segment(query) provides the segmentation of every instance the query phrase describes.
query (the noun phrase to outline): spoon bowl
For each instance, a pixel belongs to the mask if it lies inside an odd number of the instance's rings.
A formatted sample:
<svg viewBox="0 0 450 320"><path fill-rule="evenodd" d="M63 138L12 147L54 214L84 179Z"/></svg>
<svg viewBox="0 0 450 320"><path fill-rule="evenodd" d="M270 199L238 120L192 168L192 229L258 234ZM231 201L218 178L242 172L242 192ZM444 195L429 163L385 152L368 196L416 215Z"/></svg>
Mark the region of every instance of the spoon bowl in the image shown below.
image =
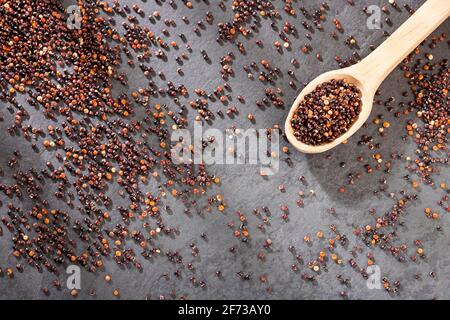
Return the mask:
<svg viewBox="0 0 450 320"><path fill-rule="evenodd" d="M404 23L385 41L374 51L364 59L355 65L342 69L327 72L319 76L309 83L300 93L292 105L285 124L285 133L288 140L297 150L306 153L320 153L333 148L350 138L367 120L371 112L376 91L380 85L396 66L441 24L450 16L450 0L428 0ZM294 135L294 130L291 125L291 120L301 101L319 85L332 80L344 80L358 87L361 92L361 100L362 104L359 116L355 120L351 127L342 135L330 142L319 145L310 145L300 142Z"/></svg>
<svg viewBox="0 0 450 320"><path fill-rule="evenodd" d="M303 89L294 102L292 107L289 112L285 126L285 133L288 140L296 149L304 153L318 153L326 151L338 145L346 140L356 132L364 123L370 115L372 109L374 94L374 92L368 88L364 86L364 80L357 78L357 75L354 71L354 67L345 68L345 69L330 71L319 76L312 81ZM362 104L359 116L356 119L347 132L337 138L331 142L320 145L308 145L298 140L294 135L294 131L291 125L291 120L300 103L304 98L308 94L315 90L318 85L333 80L340 80L344 79L349 83L354 84L361 92L361 100Z"/></svg>

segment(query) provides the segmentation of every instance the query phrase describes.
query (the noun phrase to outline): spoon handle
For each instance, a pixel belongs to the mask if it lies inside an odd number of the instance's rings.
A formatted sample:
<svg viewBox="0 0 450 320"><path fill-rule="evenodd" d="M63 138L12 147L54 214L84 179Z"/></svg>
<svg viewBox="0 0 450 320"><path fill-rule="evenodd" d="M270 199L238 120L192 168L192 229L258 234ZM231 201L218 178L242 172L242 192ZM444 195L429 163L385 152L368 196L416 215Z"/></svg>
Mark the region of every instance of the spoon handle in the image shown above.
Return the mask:
<svg viewBox="0 0 450 320"><path fill-rule="evenodd" d="M450 0L428 0L382 44L362 61L359 65L355 65L354 71L360 79L365 79L364 85L369 92L375 92L379 86L383 81L395 68L410 53L440 25L450 16Z"/></svg>

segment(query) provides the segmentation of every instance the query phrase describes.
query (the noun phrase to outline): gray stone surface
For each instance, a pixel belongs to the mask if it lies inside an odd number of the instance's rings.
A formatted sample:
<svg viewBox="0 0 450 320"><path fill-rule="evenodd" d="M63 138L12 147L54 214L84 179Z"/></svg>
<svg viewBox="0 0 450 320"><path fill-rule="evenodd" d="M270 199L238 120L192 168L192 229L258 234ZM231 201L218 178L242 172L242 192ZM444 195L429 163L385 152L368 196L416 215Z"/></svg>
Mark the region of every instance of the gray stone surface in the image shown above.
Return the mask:
<svg viewBox="0 0 450 320"><path fill-rule="evenodd" d="M412 248L414 239L422 239L428 257L418 262L401 263L378 248L372 250L384 276L401 281L402 289L398 296L391 296L382 290L368 290L364 279L347 264L340 266L329 263L329 270L320 274L314 284L301 280L300 275L308 266L300 264L300 273L294 273L289 267L296 261L287 247L294 245L307 263L326 247L325 242L316 240L314 234L321 229L330 237L328 226L334 223L349 239L351 247L337 251L347 261L352 245L365 245L352 234L354 228L373 221L368 209L375 207L380 214L389 209L395 202L385 196L374 195L372 191L378 187L380 178L387 177L387 190L398 192L401 188L411 189L403 177L406 173L404 160L395 161L390 175L381 172L365 175L344 194L338 192L338 187L346 184L348 173L365 170L356 159L357 155L371 156L372 152L356 143L361 133L371 134L381 145L381 153L387 156L393 151L412 156L415 148L412 140L403 141L405 119L398 120L382 106L375 106L371 118L382 113L391 124L384 139L378 136L376 126L371 125L357 134L347 144L321 155L304 155L292 150L292 167L281 161L279 173L266 179L259 176L257 166L231 165L212 165L209 170L222 177L221 185L214 188L213 192L222 194L229 207L223 215L216 211L190 217L184 216L182 204L168 197L173 213L165 218L168 224L180 227L180 235L174 238L161 238L160 243L165 250L180 250L188 263L192 260L197 268L194 273L184 270L180 281L171 274L177 269L165 257L143 262L144 271L121 269L112 261L106 261L105 269L114 276L111 285L102 280L104 273L93 275L83 271L80 298L88 298L87 289L95 286L98 299L110 299L114 288L120 288L123 299L158 299L161 294L169 298L171 292L194 299L338 299L340 290L347 290L350 299L450 299L449 216L443 212L441 222L429 221L422 212L426 206L437 208L436 202L443 194L442 190L420 186L418 199L403 218L405 225L398 229L401 241ZM301 25L302 15L287 19L297 26L299 38L292 37L292 49L277 54L271 43L279 38L267 20L262 20L259 30L248 40L241 39L247 48L247 54L241 55L233 43L218 44L216 24L231 18L230 1L225 2L228 10L222 11L215 0L194 2L194 9L188 11L180 0L176 11L165 1L148 1L126 1L139 4L147 15L156 10L160 11L162 19L153 24L145 18L140 20L159 34L164 27L164 17L177 20L177 28L168 28L172 37L179 42L178 33L184 32L194 51L182 67L185 76L178 75L174 58L179 52L169 50L167 63L152 59L154 70L164 70L167 79L177 84L184 83L194 97L193 89L200 88L211 91L223 82L219 76L220 65L216 62L228 51L234 52L236 58L233 64L235 75L230 78L232 104L238 107L240 114L233 119L217 117L211 126L223 130L233 125L242 128L265 128L284 123L289 106L304 83L325 71L337 68L334 58L338 53L344 58L353 52L342 42L351 34L358 40L361 57L369 54L369 44L377 45L383 41L382 30L369 30L366 26L366 17L361 10L364 5L388 3L380 0L363 1L355 0L356 6L348 6L345 0L329 1L330 9L324 32L313 33L313 53L308 55L299 54L300 46L308 42L304 37L305 31ZM22 137L9 135L6 131L14 117L1 102L0 113L4 118L0 123L0 166L6 171L0 178L4 182L12 182L7 162L16 148L22 153L20 168L42 167L55 156L47 152L35 153ZM267 107L263 110L256 107L254 101L263 98L265 85L257 80L249 81L241 66L265 58L283 71L276 81L276 86L283 89L286 108ZM46 272L40 273L27 267L23 273L16 272L15 279L0 278L0 299L36 299L45 297L40 289L56 278ZM393 96L401 102L401 92L408 90L400 70L395 70L383 84L381 100ZM244 244L234 237L226 223L237 220L234 213L239 210L249 218L251 240ZM17 260L12 257L8 231L4 229L4 234L0 239L0 267L15 266ZM271 209L270 225L264 234L257 229L258 219L251 214L254 208L266 206ZM127 67L123 66L129 78L129 88L118 88L117 93L134 90L147 82L139 71ZM203 18L207 10L214 13L214 22L202 29L200 37L192 31L195 23ZM404 9L400 12L390 9L393 26L383 28L392 32L409 16ZM339 18L345 30L337 42L328 35L333 29L332 17ZM266 254L266 261L260 261L257 257L267 237L273 240L273 246ZM29 108L31 115L30 123L44 125L46 121L37 109ZM294 69L299 88L293 91L289 86L288 69ZM71 298L67 290L52 290L50 299L66 299ZM282 222L279 207L286 203L290 209L289 222ZM193 287L188 278L193 274L198 280L206 280L207 288ZM295 203L299 190L307 194L304 208L298 208ZM450 56L447 44L434 52L435 59ZM337 273L351 279L351 288L347 289L336 280ZM436 181L449 183L450 171L443 167ZM189 245L192 241L198 245L201 254L196 258L191 257ZM4 215L9 199L0 194L0 215ZM241 270L252 275L250 281L241 281L235 274ZM55 187L47 183L44 196L51 200ZM219 101L211 105L212 111L227 110ZM304 1L306 8L316 8L321 1ZM173 101L165 96L152 101L173 105ZM212 63L206 63L199 52L206 49ZM305 245L302 239L307 234L314 238L311 246ZM450 20L435 33L450 32ZM110 190L116 205L122 202L115 190ZM398 3L408 3L415 7L424 1L407 0ZM290 59L295 57L300 63L296 69L290 65ZM254 114L256 121L253 125L245 116L250 112ZM262 49L253 44L256 38L265 41ZM268 275L268 284L261 283L258 277L263 274ZM235 97L240 94L246 97L246 104L239 103ZM218 269L225 275L222 281L213 275ZM363 266L366 258L363 253L356 259ZM191 22L187 26L180 20L185 14ZM208 242L200 239L201 232L208 233ZM422 273L423 280L413 280L416 272ZM319 51L324 61L319 63L314 56ZM235 245L238 253L233 255L227 249ZM308 184L302 184L297 178L303 174ZM335 217L326 212L332 207L336 209ZM432 271L437 272L436 280L427 275ZM285 193L278 190L279 184L285 185ZM435 231L438 224L442 225L443 232ZM282 2L275 0L276 5L282 10ZM265 289L270 286L274 289L272 295ZM63 270L58 278L65 282ZM345 169L337 164L346 161ZM161 276L169 272L170 280ZM64 208L64 204L54 201L56 205ZM315 196L310 197L310 190L314 190ZM293 1L296 9L300 1ZM191 109L190 117L196 116ZM283 20L277 23L281 28Z"/></svg>

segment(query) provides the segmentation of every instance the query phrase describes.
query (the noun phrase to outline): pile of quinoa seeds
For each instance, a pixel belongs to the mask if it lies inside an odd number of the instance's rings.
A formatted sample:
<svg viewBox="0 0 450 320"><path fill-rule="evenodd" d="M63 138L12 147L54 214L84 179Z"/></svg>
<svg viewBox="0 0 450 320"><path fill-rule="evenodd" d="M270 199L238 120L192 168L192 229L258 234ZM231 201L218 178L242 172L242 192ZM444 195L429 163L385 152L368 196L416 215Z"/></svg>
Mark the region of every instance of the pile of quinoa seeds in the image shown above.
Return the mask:
<svg viewBox="0 0 450 320"><path fill-rule="evenodd" d="M361 1L159 0L78 0L79 17L69 17L62 0L0 0L0 297L24 294L28 297L188 299L206 297L219 290L229 298L331 297L360 299L368 276L367 267L377 265L381 268L382 291L372 291L366 294L397 296L424 296L411 288L439 288L436 281L445 281L441 259L445 254L446 219L450 211L448 176L449 93L449 62L433 49L450 49L447 33L433 35L411 54L395 72L404 76L403 87L409 90L387 98L381 91L375 96L373 117L347 142L344 160L340 148L313 158L332 186L328 189L305 168L306 156L292 151L284 138L271 156L280 160L280 173L269 177L245 167L244 182L237 191L245 193L244 202L232 197L233 182L220 176L217 167L171 161L172 133L191 128L195 122L236 131L240 128L264 129L269 139L277 132L284 134L277 121L284 121L288 106L309 79L304 78L309 66L327 69L350 66L361 60L360 53L375 49L359 43L344 19L332 15L337 3L363 25L371 13ZM315 146L332 141L348 130L361 112L360 90L343 80L321 84L301 103L291 122L298 140ZM382 6L383 30L373 30L381 37L388 37L401 14L403 19L414 12L412 6L391 0ZM82 269L82 288L68 288L66 269L70 264ZM367 201L355 204L354 197L361 187L377 206L365 208ZM350 216L337 204L350 197L355 205ZM341 48L334 59L322 54L326 44ZM438 201L421 197L423 188L431 188ZM427 227L430 234L417 233L411 219ZM212 135L202 141L203 148L216 140ZM415 147L403 153L396 147L406 145ZM191 151L195 149L185 141L177 141ZM400 280L398 270L407 270ZM137 291L133 281L141 281ZM258 189L245 184L258 183Z"/></svg>
<svg viewBox="0 0 450 320"><path fill-rule="evenodd" d="M308 145L319 145L331 142L346 132L356 120L361 110L362 103L360 90L353 84L348 82L345 80L333 80L319 85L310 93L306 95L297 108L291 119L291 123L296 139Z"/></svg>

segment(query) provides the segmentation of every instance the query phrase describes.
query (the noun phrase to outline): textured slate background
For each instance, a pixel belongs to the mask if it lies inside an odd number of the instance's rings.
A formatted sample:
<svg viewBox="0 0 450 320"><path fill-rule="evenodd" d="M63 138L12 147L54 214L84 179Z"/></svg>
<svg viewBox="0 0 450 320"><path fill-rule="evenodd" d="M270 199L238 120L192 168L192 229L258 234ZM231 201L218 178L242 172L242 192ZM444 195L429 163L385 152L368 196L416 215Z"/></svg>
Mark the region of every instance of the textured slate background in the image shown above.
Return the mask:
<svg viewBox="0 0 450 320"><path fill-rule="evenodd" d="M195 278L207 281L207 288L193 287L189 281L192 272L184 270L182 281L178 280L171 274L176 268L164 258L143 262L144 272L118 268L113 261L106 261L105 269L113 275L112 285L104 282L102 273L95 275L82 272L82 289L78 298L90 298L86 291L93 286L97 289L97 298L110 299L114 288L120 288L122 298L155 299L175 291L177 297L185 293L190 299L337 299L341 290L348 290L350 299L429 298L448 299L450 286L449 227L448 214L444 214L440 222L427 221L422 208L435 205L443 191L421 186L419 192L420 199L409 210L404 219L406 225L398 230L402 241L412 248L414 239L422 239L428 258L417 263L402 264L378 249L373 250L383 274L394 280L402 280L402 289L399 297L391 297L382 290L368 290L364 279L347 265L343 267L329 264L329 272L322 272L316 284L306 283L289 268L295 259L287 247L293 244L308 262L325 246L315 239L312 246L306 246L301 238L307 234L313 236L321 228L329 237L328 224L335 224L341 233L345 233L352 244L362 244L352 234L353 228L373 220L367 210L374 207L381 213L393 206L393 201L373 194L382 173L367 174L343 195L336 190L346 182L348 173L363 169L355 158L363 153L367 159L371 155L366 148L356 145L358 133L350 142L327 153L332 160L327 160L324 155L303 155L292 150L293 168L281 160L279 173L264 180L259 176L257 166L219 165L209 168L222 178L222 184L213 191L222 194L229 205L225 214L213 213L188 217L183 214L183 205L169 198L173 213L166 218L169 224L180 226L180 235L173 239L163 238L160 245L167 250L178 250L196 265ZM195 87L211 90L223 82L219 77L220 66L217 61L228 51L235 52L236 59L233 64L235 74L229 81L232 88L233 104L238 106L241 114L233 119L227 118L215 120L213 127L224 130L234 124L240 128L265 128L284 123L288 108L301 88L301 83L309 81L322 72L337 68L334 58L338 51L344 58L353 52L343 44L346 36L353 35L358 41L362 58L368 54L370 44L378 45L383 39L382 30L369 30L366 26L366 17L360 9L365 5L388 3L380 0L363 1L357 0L354 7L347 5L345 0L329 1L328 23L324 24L326 31L313 33L313 54L307 55L299 54L299 47L308 41L304 38L303 17L288 18L299 30L299 39L293 39L292 50L285 50L281 55L274 50L272 44L278 37L266 19L262 21L259 32L248 41L241 38L249 52L242 56L232 43L217 44L217 22L229 20L232 14L228 0L226 12L219 9L215 1L194 1L194 9L188 11L180 0L176 11L164 0L160 6L151 0L139 1L134 0L127 3L138 3L147 15L156 10L160 11L162 19L153 24L146 18L139 19L158 34L164 27L163 18L174 18L178 24L176 28L168 28L172 37L179 42L178 33L184 32L194 51L183 66L184 76L177 75L174 57L179 53L171 49L167 63L152 58L154 70L164 70L167 79L177 84L183 83L192 91ZM11 182L11 174L7 169L7 161L17 148L22 153L21 168L42 167L54 156L46 152L35 153L21 137L7 135L6 130L14 118L1 103L0 114L5 118L0 123L0 165L5 171L1 181ZM265 58L283 71L275 85L283 89L286 108L281 109L271 106L262 111L255 106L254 101L263 98L265 85L257 80L249 81L241 66ZM15 280L0 277L0 299L46 298L39 288L48 285L56 277L27 268L23 274L16 272ZM385 107L375 106L371 117L383 113L391 124L385 138L379 138L373 125L359 133L371 134L382 144L381 153L388 156L393 150L410 156L415 151L413 141L403 142L400 137L404 132L404 119L399 123ZM247 245L234 238L226 223L236 220L234 213L237 209L248 215L252 236ZM399 102L407 87L400 70L395 70L382 85L382 100L394 95ZM397 161L387 179L388 190L397 191L408 186L403 177L406 173L403 161ZM265 234L256 229L258 220L251 215L252 209L267 205L274 214ZM0 241L0 267L15 266L16 260L10 255L9 232L5 229ZM129 78L129 88L118 88L118 93L124 90L131 91L146 82L138 70L123 66ZM207 10L213 11L215 19L211 26L206 24L199 37L192 30L194 24L203 17ZM346 32L337 42L327 35L334 28L330 20L334 17L339 18ZM287 69L293 69L289 60L294 57L298 59L299 67L294 71L299 84L298 90L291 90ZM409 16L404 9L400 12L390 9L393 26L383 28L391 32ZM273 240L273 246L263 263L256 257L267 237ZM286 223L279 219L281 203L290 207L290 220ZM336 281L336 273L352 279L351 289L346 289ZM32 108L30 123L45 125L46 120ZM303 190L307 195L304 208L296 207L297 192ZM199 258L191 258L189 245L193 241L201 249ZM50 298L71 298L67 290L60 291L52 290ZM434 52L435 59L449 56L448 45ZM253 274L250 281L240 281L234 273L241 271ZM450 171L443 167L437 182L449 181ZM0 214L4 214L9 200L0 194ZM54 186L47 183L44 196L51 200ZM207 64L199 53L202 49L206 50L213 63ZM436 32L450 32L450 21L446 21ZM304 1L306 8L316 8L322 1ZM152 102L173 104L172 99L161 97ZM261 284L258 278L262 274L268 274L269 284ZM248 112L255 114L256 124L250 123L245 117ZM406 0L398 3L409 3L415 8L424 1ZM234 98L240 94L246 97L246 103L242 105ZM224 273L224 280L219 280L213 275L218 269ZM225 108L218 101L210 108L215 111ZM264 41L264 49L253 45L257 38ZM237 254L233 255L226 250L234 244L237 248ZM208 232L208 242L199 239L201 232ZM414 280L413 275L419 271L424 275L422 280ZM300 183L298 179L300 175L306 176L307 186ZM336 208L336 217L326 213L330 207ZM115 204L120 204L121 199L111 190ZM191 22L187 26L180 20L185 14ZM338 251L348 260L350 249ZM323 62L318 62L314 56L319 51L323 57ZM432 270L438 274L435 281L427 275ZM287 191L280 193L277 187L283 183ZM441 223L444 231L439 233L434 230ZM273 287L273 293L269 294L266 289L269 285ZM169 271L170 280L160 276ZM362 254L357 260L363 264L365 259ZM316 197L309 197L310 190L314 190ZM338 166L342 161L346 162L345 169ZM61 272L60 279L65 282L65 275ZM281 1L274 1L281 10ZM299 2L294 1L294 7L299 8ZM117 25L120 26L120 18L116 16ZM303 272L305 265L300 265Z"/></svg>

